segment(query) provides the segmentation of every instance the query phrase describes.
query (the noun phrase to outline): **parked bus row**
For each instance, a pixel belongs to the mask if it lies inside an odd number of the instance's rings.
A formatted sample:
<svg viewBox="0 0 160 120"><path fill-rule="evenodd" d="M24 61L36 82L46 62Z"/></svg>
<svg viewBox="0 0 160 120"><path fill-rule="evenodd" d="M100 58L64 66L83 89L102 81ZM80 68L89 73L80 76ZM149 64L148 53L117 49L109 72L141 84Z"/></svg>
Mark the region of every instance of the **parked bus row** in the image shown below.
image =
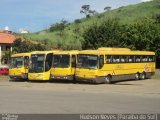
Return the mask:
<svg viewBox="0 0 160 120"><path fill-rule="evenodd" d="M74 50L70 51L36 51L29 53L22 53L16 54L11 56L11 59L9 71L9 75L11 79L18 79L39 80L63 80L84 81L88 81L94 83L110 83L113 81L121 80L138 79L144 79L148 78L153 75L154 75L155 71L155 53L148 51L133 51L127 48L100 48L96 50L86 50L78 51Z"/></svg>

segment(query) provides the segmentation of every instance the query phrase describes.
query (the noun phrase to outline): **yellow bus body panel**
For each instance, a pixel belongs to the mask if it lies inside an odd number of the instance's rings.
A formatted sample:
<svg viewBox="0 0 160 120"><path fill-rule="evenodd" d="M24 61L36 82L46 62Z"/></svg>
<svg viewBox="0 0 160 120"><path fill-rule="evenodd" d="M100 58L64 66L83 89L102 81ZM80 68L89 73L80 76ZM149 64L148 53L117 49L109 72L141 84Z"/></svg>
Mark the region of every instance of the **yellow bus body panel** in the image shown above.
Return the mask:
<svg viewBox="0 0 160 120"><path fill-rule="evenodd" d="M81 68L76 68L76 76L78 76L82 78L95 78L98 74L98 70L85 69Z"/></svg>
<svg viewBox="0 0 160 120"><path fill-rule="evenodd" d="M28 79L31 80L42 80L47 81L45 80L50 80L50 71L46 72L38 73L29 73L28 75Z"/></svg>
<svg viewBox="0 0 160 120"><path fill-rule="evenodd" d="M11 76L15 76L13 75L17 76L21 76L23 72L24 73L28 73L28 68L27 70L23 67L19 68L10 68L9 71L9 75Z"/></svg>
<svg viewBox="0 0 160 120"><path fill-rule="evenodd" d="M98 76L106 76L110 74L111 75L118 75L133 74L139 72L139 73L146 72L155 72L155 63L131 63L127 64L104 64L103 68L99 70L98 71Z"/></svg>
<svg viewBox="0 0 160 120"><path fill-rule="evenodd" d="M52 68L51 70L51 74L57 76L64 76L75 75L71 72L71 68L70 67L68 68Z"/></svg>

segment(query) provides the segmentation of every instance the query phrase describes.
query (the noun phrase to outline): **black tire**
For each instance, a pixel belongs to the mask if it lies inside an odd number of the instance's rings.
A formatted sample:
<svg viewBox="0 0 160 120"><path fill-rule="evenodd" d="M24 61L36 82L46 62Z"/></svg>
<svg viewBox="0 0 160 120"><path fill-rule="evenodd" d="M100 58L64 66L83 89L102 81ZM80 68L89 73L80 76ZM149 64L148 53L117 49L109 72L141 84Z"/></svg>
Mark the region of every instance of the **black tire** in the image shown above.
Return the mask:
<svg viewBox="0 0 160 120"><path fill-rule="evenodd" d="M105 83L107 84L111 84L112 80L112 76L109 75L105 77Z"/></svg>
<svg viewBox="0 0 160 120"><path fill-rule="evenodd" d="M73 80L73 84L76 84L77 81L75 76L74 75L72 82Z"/></svg>
<svg viewBox="0 0 160 120"><path fill-rule="evenodd" d="M140 73L137 72L135 75L135 79L138 80L140 80Z"/></svg>
<svg viewBox="0 0 160 120"><path fill-rule="evenodd" d="M76 84L77 84L78 80L78 77L74 76L73 79L73 83Z"/></svg>
<svg viewBox="0 0 160 120"><path fill-rule="evenodd" d="M142 75L140 76L141 80L147 79L146 78L146 73L144 72L140 74Z"/></svg>

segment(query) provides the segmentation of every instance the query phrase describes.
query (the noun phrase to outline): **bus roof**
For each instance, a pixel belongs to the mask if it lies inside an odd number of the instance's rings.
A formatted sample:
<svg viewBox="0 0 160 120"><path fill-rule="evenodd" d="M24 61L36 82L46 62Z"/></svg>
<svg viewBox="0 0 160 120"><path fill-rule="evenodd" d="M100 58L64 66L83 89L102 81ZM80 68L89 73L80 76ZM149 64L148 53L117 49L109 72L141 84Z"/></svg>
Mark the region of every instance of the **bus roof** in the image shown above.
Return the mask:
<svg viewBox="0 0 160 120"><path fill-rule="evenodd" d="M98 50L111 51L132 51L128 48L117 48L105 47L100 47L102 48L98 48Z"/></svg>
<svg viewBox="0 0 160 120"><path fill-rule="evenodd" d="M97 55L101 54L112 55L155 55L155 52L147 51L115 51L101 50L82 50L84 51L80 51L79 54L91 54L95 55L93 54Z"/></svg>
<svg viewBox="0 0 160 120"><path fill-rule="evenodd" d="M78 54L80 52L77 50L73 50L69 51L61 51L54 53L58 55L59 54Z"/></svg>
<svg viewBox="0 0 160 120"><path fill-rule="evenodd" d="M59 51L57 50L53 50L55 51L34 51L30 53L32 54L42 54L55 53Z"/></svg>
<svg viewBox="0 0 160 120"><path fill-rule="evenodd" d="M32 54L30 53L19 53L11 55L11 57L17 57L26 56L30 56Z"/></svg>

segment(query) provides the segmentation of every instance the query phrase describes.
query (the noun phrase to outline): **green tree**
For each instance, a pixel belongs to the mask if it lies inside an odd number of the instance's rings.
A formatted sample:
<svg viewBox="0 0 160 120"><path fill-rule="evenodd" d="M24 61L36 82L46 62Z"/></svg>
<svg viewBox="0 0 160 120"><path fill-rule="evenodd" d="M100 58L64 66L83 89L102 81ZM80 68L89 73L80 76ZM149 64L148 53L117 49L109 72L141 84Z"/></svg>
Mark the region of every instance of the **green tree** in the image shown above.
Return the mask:
<svg viewBox="0 0 160 120"><path fill-rule="evenodd" d="M89 27L85 30L82 36L83 36L84 41L82 45L82 48L85 49L96 49L99 47L124 47L137 50L142 50L157 51L160 47L160 23L159 23L154 20L149 19L147 18L142 19L144 20L140 20L131 25L127 24L124 25L120 23L117 19L108 19L104 21L103 20L100 24L96 23Z"/></svg>
<svg viewBox="0 0 160 120"><path fill-rule="evenodd" d="M110 8L112 7L108 6L103 9L106 11L108 11L112 9Z"/></svg>
<svg viewBox="0 0 160 120"><path fill-rule="evenodd" d="M69 24L67 20L62 19L60 22L61 23L58 23L51 25L50 30L52 32L57 31L61 31L62 32Z"/></svg>
<svg viewBox="0 0 160 120"><path fill-rule="evenodd" d="M82 47L84 49L97 49L99 47L105 46L114 47L119 46L120 43L119 43L121 32L121 28L119 22L115 19L111 20L113 19L107 19L107 20L103 22L99 25L97 24L99 23L94 23L91 27L87 28L83 34L84 41Z"/></svg>
<svg viewBox="0 0 160 120"><path fill-rule="evenodd" d="M30 42L32 41L22 40L21 38L17 38L14 42L12 46L13 48L13 53L19 53L28 52L40 50L41 51L46 50L47 46L43 45L45 44L36 43Z"/></svg>
<svg viewBox="0 0 160 120"><path fill-rule="evenodd" d="M90 7L90 5L82 5L80 12L81 13L86 15L86 18L91 17L89 16L94 15L98 13L94 10L91 10Z"/></svg>
<svg viewBox="0 0 160 120"><path fill-rule="evenodd" d="M152 20L148 19L144 19L140 21L139 21L132 25L125 26L125 30L124 28L123 33L121 37L121 41L126 48L127 46L131 48L132 49L143 50L147 50L156 51L160 46L160 24L157 23Z"/></svg>

